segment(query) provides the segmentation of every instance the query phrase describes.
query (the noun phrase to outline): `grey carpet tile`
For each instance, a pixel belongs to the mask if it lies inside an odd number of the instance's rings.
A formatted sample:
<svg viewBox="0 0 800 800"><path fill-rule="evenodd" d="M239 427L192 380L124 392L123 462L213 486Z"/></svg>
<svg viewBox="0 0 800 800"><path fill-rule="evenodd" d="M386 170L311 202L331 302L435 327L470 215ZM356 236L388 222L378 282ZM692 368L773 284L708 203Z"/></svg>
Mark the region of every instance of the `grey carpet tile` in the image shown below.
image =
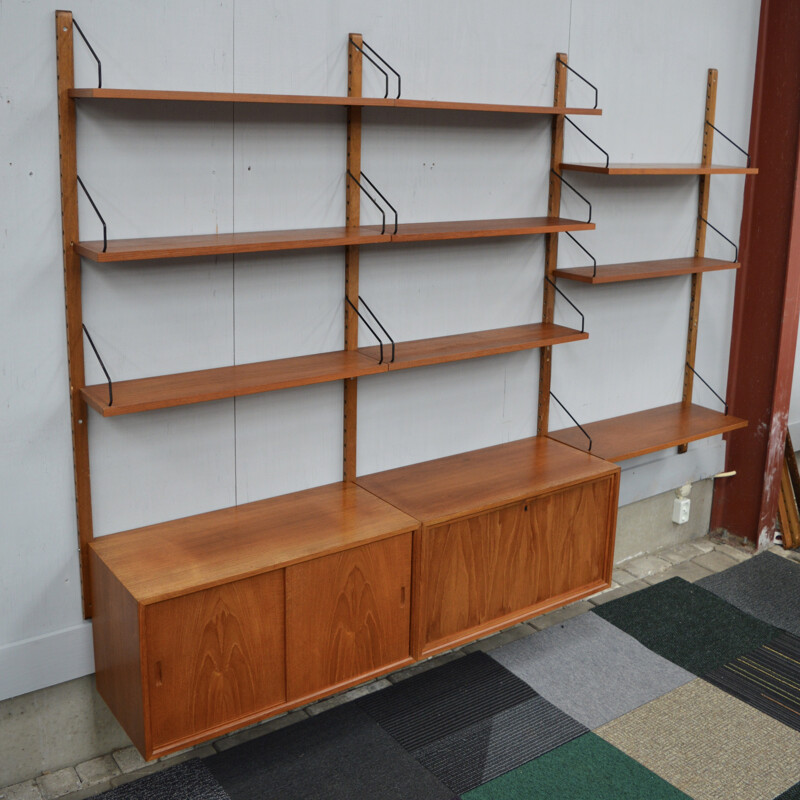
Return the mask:
<svg viewBox="0 0 800 800"><path fill-rule="evenodd" d="M728 663L704 675L704 679L794 729L800 732L800 638L784 632L767 644Z"/></svg>
<svg viewBox="0 0 800 800"><path fill-rule="evenodd" d="M535 697L453 733L414 752L415 757L429 770L455 793L467 792L587 732L585 727L540 697Z"/></svg>
<svg viewBox="0 0 800 800"><path fill-rule="evenodd" d="M232 800L451 800L454 794L422 766L376 723L352 702L208 758L205 762L210 772L224 788Z"/></svg>
<svg viewBox="0 0 800 800"><path fill-rule="evenodd" d="M697 584L710 591L740 609L776 627L800 636L800 564L771 553L763 553L744 562L719 573L701 579Z"/></svg>
<svg viewBox="0 0 800 800"><path fill-rule="evenodd" d="M96 800L232 800L223 789L208 769L205 762L199 759L192 759L175 766L126 784L96 796Z"/></svg>
<svg viewBox="0 0 800 800"><path fill-rule="evenodd" d="M525 683L483 652L476 652L434 670L410 678L400 683L356 701L359 707L373 718L407 750L414 751L531 698L535 696L535 692Z"/></svg>
<svg viewBox="0 0 800 800"><path fill-rule="evenodd" d="M658 655L618 628L595 614L584 614L526 639L511 643L492 652L491 656L524 681L548 701L590 729L598 727L694 679L694 675Z"/></svg>

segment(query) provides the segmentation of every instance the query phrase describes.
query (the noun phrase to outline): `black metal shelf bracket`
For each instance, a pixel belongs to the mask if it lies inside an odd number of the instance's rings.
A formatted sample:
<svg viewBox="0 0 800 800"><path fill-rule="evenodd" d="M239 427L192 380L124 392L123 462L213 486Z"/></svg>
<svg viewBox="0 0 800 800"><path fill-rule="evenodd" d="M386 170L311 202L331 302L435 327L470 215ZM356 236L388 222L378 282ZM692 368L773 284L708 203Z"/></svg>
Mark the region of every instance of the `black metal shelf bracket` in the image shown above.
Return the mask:
<svg viewBox="0 0 800 800"><path fill-rule="evenodd" d="M569 231L565 231L566 235L590 258L593 264L593 268L592 277L596 277L597 269L597 260Z"/></svg>
<svg viewBox="0 0 800 800"><path fill-rule="evenodd" d="M348 177L354 181L359 187L363 193L367 196L382 215L382 220L381 235L386 234L386 212L359 180L358 180L348 168L347 173ZM384 195L362 171L360 175L381 198L392 211L395 217L394 228L393 233L397 234L398 226L398 215L397 211Z"/></svg>
<svg viewBox="0 0 800 800"><path fill-rule="evenodd" d="M384 75L385 81L385 91L384 98L388 98L389 86L389 76L387 72L378 62L379 61L393 73L397 79L397 92L396 99L399 99L401 95L401 76L385 59L363 40L362 41L363 48L356 44L351 37L349 40L350 45L352 46L363 55ZM367 50L375 56L374 58L368 54Z"/></svg>
<svg viewBox="0 0 800 800"><path fill-rule="evenodd" d="M98 88L102 88L102 67L100 59L75 19L73 17L73 25L77 30L83 40L97 63L98 75Z"/></svg>
<svg viewBox="0 0 800 800"><path fill-rule="evenodd" d="M595 94L595 99L593 107L595 110L598 106L598 101L599 95L597 87L589 81L581 74L575 70L566 62L559 58L557 58L557 62L559 63L593 89Z"/></svg>
<svg viewBox="0 0 800 800"><path fill-rule="evenodd" d="M585 222L590 223L592 219L592 204L587 198L576 189L560 174L551 168L550 172L554 175L565 185L569 188L585 202L589 209L589 213L587 221Z"/></svg>
<svg viewBox="0 0 800 800"><path fill-rule="evenodd" d="M729 406L725 399L718 394L710 385L694 368L687 360L686 365L697 378L707 387L724 406L726 417L728 414Z"/></svg>
<svg viewBox="0 0 800 800"><path fill-rule="evenodd" d="M589 441L589 444L587 452L591 452L593 443L591 437L579 422L575 418L558 398L551 390L550 395L575 424Z"/></svg>
<svg viewBox="0 0 800 800"><path fill-rule="evenodd" d="M584 315L580 310L558 287L555 282L545 275L545 280L554 288L557 293L563 297L570 306L578 313L581 318L581 333L585 333L585 319Z"/></svg>
<svg viewBox="0 0 800 800"><path fill-rule="evenodd" d="M747 160L747 167L751 167L751 157L748 151L745 150L712 123L708 120L705 120L706 124L719 134L737 149L746 156Z"/></svg>
<svg viewBox="0 0 800 800"><path fill-rule="evenodd" d="M699 216L699 219L702 221L730 244L734 247L735 253L735 257L732 263L737 263L739 260L739 249L737 244L735 243L709 222L705 217Z"/></svg>
<svg viewBox="0 0 800 800"><path fill-rule="evenodd" d="M608 168L610 161L609 153L567 116L565 114L564 119L593 145L605 155L605 167Z"/></svg>
<svg viewBox="0 0 800 800"><path fill-rule="evenodd" d="M347 303L354 311L379 343L380 353L379 364L384 364L384 343L367 320L361 313L357 306L345 295L345 299ZM359 303L363 303L371 316L389 340L392 346L391 359L388 363L394 362L395 356L395 342L388 333L385 328L360 295L358 297Z"/></svg>
<svg viewBox="0 0 800 800"><path fill-rule="evenodd" d="M107 227L105 221L93 199L84 184L79 175L76 175L77 180L81 188L85 194L93 208L101 223L103 228L103 248L102 252L106 252L107 248Z"/></svg>
<svg viewBox="0 0 800 800"><path fill-rule="evenodd" d="M108 392L109 396L108 405L110 408L113 404L113 384L107 369L101 357L85 324L82 324L82 328L101 367L107 380L108 386Z"/></svg>

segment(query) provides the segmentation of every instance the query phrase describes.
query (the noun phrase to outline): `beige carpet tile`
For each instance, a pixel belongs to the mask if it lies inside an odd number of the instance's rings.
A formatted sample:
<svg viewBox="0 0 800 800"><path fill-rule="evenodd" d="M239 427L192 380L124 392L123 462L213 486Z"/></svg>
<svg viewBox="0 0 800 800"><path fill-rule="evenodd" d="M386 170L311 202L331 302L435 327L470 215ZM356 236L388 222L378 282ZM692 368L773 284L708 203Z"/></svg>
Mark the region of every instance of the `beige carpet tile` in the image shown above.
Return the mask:
<svg viewBox="0 0 800 800"><path fill-rule="evenodd" d="M800 734L702 680L697 679L599 728L596 733L676 787L697 800L762 800L775 797L800 780L800 759L786 755L800 753Z"/></svg>

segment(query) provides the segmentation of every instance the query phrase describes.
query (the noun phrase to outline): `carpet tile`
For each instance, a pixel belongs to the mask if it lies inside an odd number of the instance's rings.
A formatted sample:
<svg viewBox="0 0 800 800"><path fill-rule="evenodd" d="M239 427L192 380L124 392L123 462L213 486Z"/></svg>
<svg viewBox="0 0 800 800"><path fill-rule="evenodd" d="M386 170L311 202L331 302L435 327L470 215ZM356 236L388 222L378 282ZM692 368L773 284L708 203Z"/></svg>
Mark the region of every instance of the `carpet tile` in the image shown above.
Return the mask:
<svg viewBox="0 0 800 800"><path fill-rule="evenodd" d="M763 553L724 571L701 579L698 584L747 613L779 628L800 636L800 564L772 553Z"/></svg>
<svg viewBox="0 0 800 800"><path fill-rule="evenodd" d="M416 751L449 735L480 722L535 696L535 692L525 683L483 652L476 652L438 668L413 677L356 701L359 708L368 714L405 748L410 751Z"/></svg>
<svg viewBox="0 0 800 800"><path fill-rule="evenodd" d="M231 800L208 769L205 761L195 758L155 774L122 785L97 796L97 800Z"/></svg>
<svg viewBox="0 0 800 800"><path fill-rule="evenodd" d="M685 794L601 738L590 732L462 796L464 800L582 800L677 800L687 798Z"/></svg>
<svg viewBox="0 0 800 800"><path fill-rule="evenodd" d="M352 702L205 759L208 769L233 800L452 800L453 793L424 768L376 723Z"/></svg>
<svg viewBox="0 0 800 800"><path fill-rule="evenodd" d="M800 734L701 679L697 679L598 729L597 734L696 800L765 800L784 792L800 779L800 761L793 755L800 752Z"/></svg>
<svg viewBox="0 0 800 800"><path fill-rule="evenodd" d="M703 676L709 682L800 732L800 638L789 633L782 633L769 643L718 668Z"/></svg>
<svg viewBox="0 0 800 800"><path fill-rule="evenodd" d="M773 800L800 800L800 782L791 787L787 790Z"/></svg>
<svg viewBox="0 0 800 800"><path fill-rule="evenodd" d="M768 642L779 633L778 629L741 611L707 590L678 578L673 578L595 608L592 612L629 634L656 653L697 675L701 675L734 659Z"/></svg>
<svg viewBox="0 0 800 800"><path fill-rule="evenodd" d="M455 793L465 792L513 769L587 732L586 728L540 697L534 698L466 727L415 751L412 755Z"/></svg>
<svg viewBox="0 0 800 800"><path fill-rule="evenodd" d="M694 679L694 675L653 652L638 641L598 615L588 613L492 651L489 655L523 680L544 698L591 730Z"/></svg>

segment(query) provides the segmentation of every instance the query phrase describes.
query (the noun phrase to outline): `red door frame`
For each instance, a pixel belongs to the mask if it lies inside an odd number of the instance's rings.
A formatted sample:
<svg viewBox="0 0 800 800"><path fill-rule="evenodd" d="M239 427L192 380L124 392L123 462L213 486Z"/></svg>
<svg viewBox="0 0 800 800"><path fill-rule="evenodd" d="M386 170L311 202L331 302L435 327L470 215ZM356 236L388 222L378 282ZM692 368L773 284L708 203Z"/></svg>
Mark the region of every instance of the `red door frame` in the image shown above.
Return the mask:
<svg viewBox="0 0 800 800"><path fill-rule="evenodd" d="M732 414L749 419L749 426L728 435L726 461L728 470L736 470L736 476L716 481L710 526L765 546L774 540L785 438L787 426L800 308L800 186L798 175L800 156L800 4L794 0L762 0L751 123L750 152L760 174L747 180L740 235L742 264L736 286L727 395Z"/></svg>

